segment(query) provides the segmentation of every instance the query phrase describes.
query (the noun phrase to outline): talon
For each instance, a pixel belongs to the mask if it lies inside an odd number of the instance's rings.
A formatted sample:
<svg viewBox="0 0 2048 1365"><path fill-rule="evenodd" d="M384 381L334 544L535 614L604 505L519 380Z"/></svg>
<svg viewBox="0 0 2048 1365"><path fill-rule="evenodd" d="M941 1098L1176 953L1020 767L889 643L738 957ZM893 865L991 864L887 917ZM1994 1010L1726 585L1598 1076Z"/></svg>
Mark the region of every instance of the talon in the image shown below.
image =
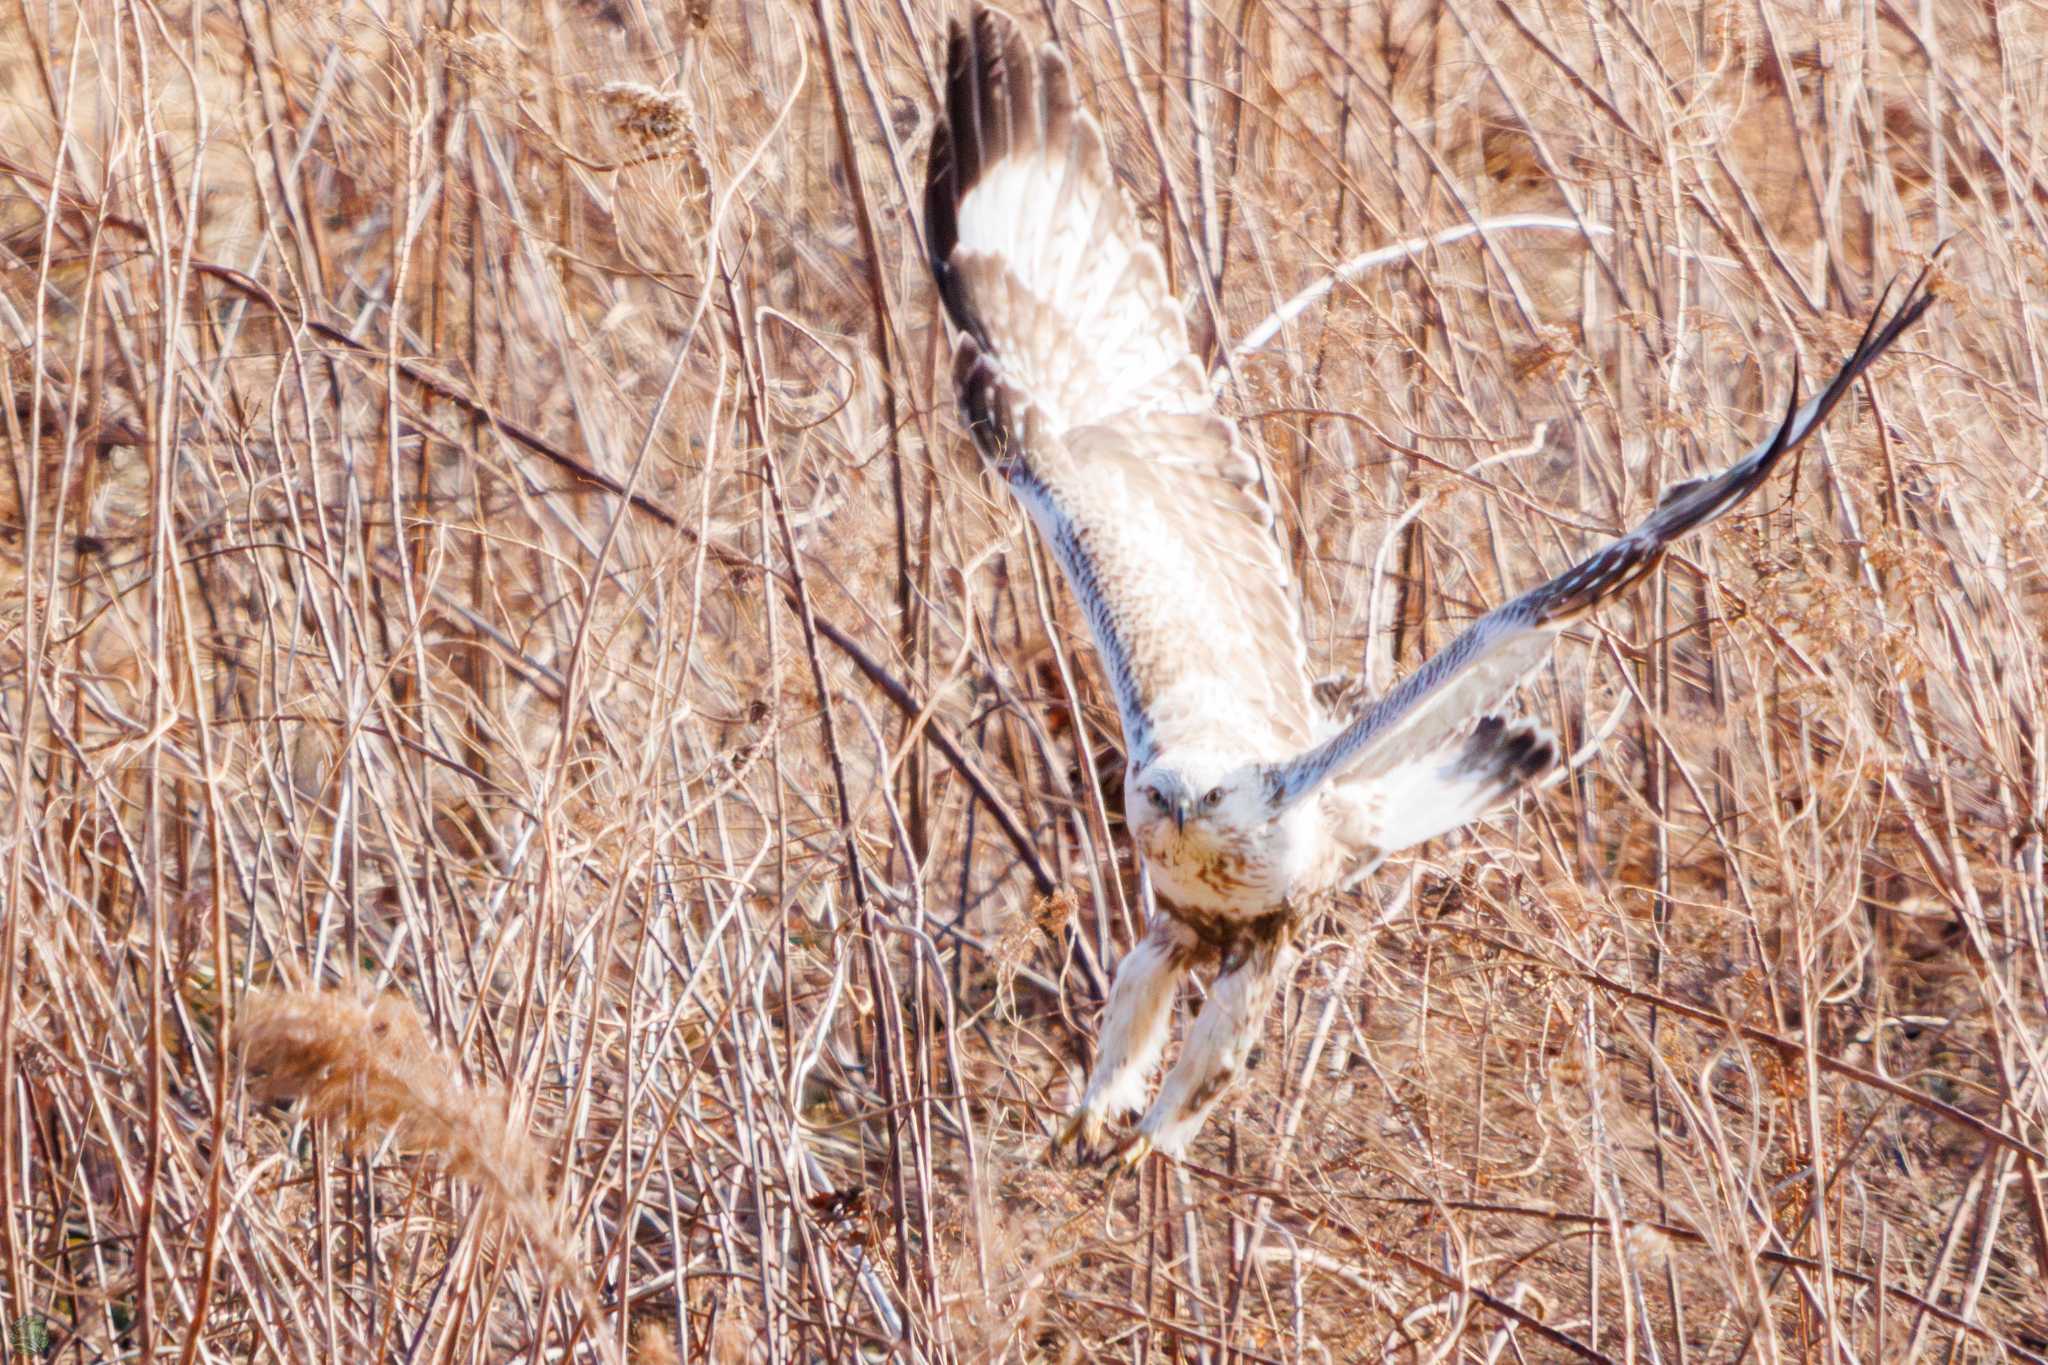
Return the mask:
<svg viewBox="0 0 2048 1365"><path fill-rule="evenodd" d="M1085 1158L1085 1154L1099 1147L1104 1135L1106 1121L1100 1111L1084 1106L1075 1110L1061 1130L1054 1136L1051 1146L1054 1152L1069 1147L1075 1148L1077 1155Z"/></svg>
<svg viewBox="0 0 2048 1365"><path fill-rule="evenodd" d="M1155 1149L1151 1137L1140 1131L1133 1133L1121 1143L1112 1154L1111 1159L1115 1166L1124 1171L1135 1171Z"/></svg>

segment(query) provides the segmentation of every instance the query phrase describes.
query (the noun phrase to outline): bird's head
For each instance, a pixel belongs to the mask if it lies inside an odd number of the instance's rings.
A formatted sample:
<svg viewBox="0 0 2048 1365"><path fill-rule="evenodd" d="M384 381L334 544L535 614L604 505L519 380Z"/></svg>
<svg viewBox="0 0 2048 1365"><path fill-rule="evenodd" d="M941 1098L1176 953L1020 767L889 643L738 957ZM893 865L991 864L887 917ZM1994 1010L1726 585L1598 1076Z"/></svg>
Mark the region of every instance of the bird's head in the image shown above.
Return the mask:
<svg viewBox="0 0 2048 1365"><path fill-rule="evenodd" d="M1202 830L1215 820L1242 821L1249 814L1237 809L1257 788L1257 772L1253 766L1206 759L1198 756L1181 756L1157 761L1126 779L1126 816L1139 836L1170 831L1175 837Z"/></svg>

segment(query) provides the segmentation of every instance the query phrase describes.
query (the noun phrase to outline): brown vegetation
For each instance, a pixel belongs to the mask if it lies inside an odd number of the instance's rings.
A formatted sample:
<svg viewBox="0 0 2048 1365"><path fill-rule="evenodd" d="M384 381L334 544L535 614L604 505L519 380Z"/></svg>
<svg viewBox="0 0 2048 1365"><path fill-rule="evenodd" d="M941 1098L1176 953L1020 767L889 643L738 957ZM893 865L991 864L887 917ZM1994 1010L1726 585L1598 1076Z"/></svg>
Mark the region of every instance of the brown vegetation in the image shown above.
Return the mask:
<svg viewBox="0 0 2048 1365"><path fill-rule="evenodd" d="M1939 305L1769 495L1561 651L1529 705L1590 757L1537 799L1382 872L1316 923L1255 1073L1185 1164L1118 1184L1044 1160L1087 1057L1102 982L1139 918L1115 811L1115 729L1078 624L1024 523L959 439L915 210L943 12L933 5L187 6L87 1L0 16L0 544L0 1096L0 1315L43 1324L65 1359L750 1360L1981 1360L2048 1358L2048 594L2047 203L2037 172L2048 21L2015 4L1841 7L1719 4L1047 7L1207 344L1225 348L1356 254L1508 216L1569 225L1498 227L1358 270L1233 363L1226 395L1284 491L1319 665L1381 687L1484 607L1646 510L1660 486L1744 449L1780 410L1794 352L1817 375L1850 344L1881 282L1951 236Z"/></svg>

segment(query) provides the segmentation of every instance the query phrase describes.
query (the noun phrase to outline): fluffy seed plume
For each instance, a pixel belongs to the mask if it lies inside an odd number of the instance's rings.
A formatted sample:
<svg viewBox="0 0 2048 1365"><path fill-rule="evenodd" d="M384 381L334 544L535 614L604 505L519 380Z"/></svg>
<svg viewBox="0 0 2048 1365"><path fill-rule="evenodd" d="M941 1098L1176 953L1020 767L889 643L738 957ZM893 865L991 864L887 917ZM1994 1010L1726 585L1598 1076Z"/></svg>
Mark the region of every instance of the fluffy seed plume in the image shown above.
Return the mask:
<svg viewBox="0 0 2048 1365"><path fill-rule="evenodd" d="M539 1157L524 1131L511 1125L503 1095L466 1088L455 1076L447 1059L434 1049L416 1012L400 998L346 986L335 990L259 991L251 994L242 1012L243 1056L252 1091L262 1098L301 1102L307 1115L338 1122L354 1143L367 1146L389 1133L406 1149L431 1153L446 1163L452 1173L478 1184L526 1223L547 1222Z"/></svg>
<svg viewBox="0 0 2048 1365"><path fill-rule="evenodd" d="M404 1150L427 1154L443 1163L450 1173L481 1188L490 1203L524 1234L547 1269L575 1295L593 1337L601 1341L594 1294L576 1263L545 1193L544 1162L526 1130L514 1122L502 1092L463 1085L408 1001L355 983L329 990L276 990L252 992L241 1014L242 1058L251 1093L262 1099L299 1103L305 1116L336 1123L348 1143L361 1150L389 1136Z"/></svg>

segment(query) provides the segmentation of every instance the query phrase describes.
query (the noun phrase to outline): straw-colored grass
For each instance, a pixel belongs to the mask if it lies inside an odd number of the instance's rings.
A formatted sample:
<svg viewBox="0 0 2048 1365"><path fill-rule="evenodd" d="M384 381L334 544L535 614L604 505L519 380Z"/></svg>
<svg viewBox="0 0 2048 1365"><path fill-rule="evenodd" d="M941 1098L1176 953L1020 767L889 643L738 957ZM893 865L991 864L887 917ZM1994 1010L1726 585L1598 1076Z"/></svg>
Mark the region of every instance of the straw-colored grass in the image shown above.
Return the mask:
<svg viewBox="0 0 2048 1365"><path fill-rule="evenodd" d="M290 6L84 3L0 16L0 543L0 1317L67 1360L1333 1360L1944 1361L2048 1358L2048 394L2048 20L2023 5L1471 4L1039 7L1021 17L1064 44L1207 346L1235 354L1223 390L1283 492L1319 668L1385 686L1479 611L1645 511L1662 484L1725 461L1850 344L1882 283L1948 238L1939 303L1775 487L1573 640L1526 704L1590 757L1537 798L1391 866L1315 920L1254 1072L1182 1164L1116 1183L1045 1159L1087 1061L1104 982L1141 916L1117 813L1115 727L1077 617L1018 513L961 440L915 220L944 13L931 4ZM1356 270L1248 347L1286 301L1376 247L1436 240Z"/></svg>

